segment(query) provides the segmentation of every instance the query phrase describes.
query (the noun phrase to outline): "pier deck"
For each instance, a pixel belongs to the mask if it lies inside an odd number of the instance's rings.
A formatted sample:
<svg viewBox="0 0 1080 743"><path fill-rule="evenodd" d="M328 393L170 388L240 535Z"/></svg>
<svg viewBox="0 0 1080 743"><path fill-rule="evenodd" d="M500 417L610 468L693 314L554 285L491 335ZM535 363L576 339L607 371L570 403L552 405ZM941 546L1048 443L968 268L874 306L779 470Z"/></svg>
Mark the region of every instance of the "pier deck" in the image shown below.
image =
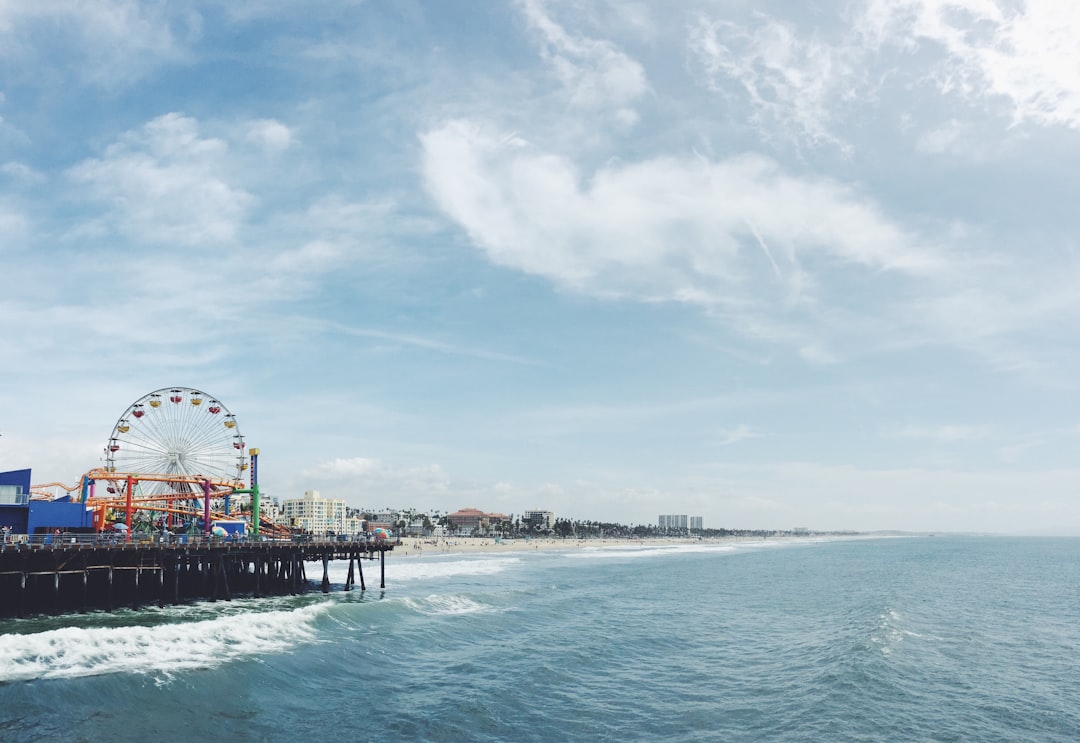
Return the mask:
<svg viewBox="0 0 1080 743"><path fill-rule="evenodd" d="M349 568L344 590L352 590L358 573L361 591L366 589L362 566L364 560L380 562L380 587L385 587L385 555L395 547L392 541L298 541L268 540L248 542L226 542L200 539L188 541L112 543L73 539L58 539L49 544L5 544L0 551L0 616L23 616L31 614L54 614L182 602L194 600L228 600L237 595L255 596L294 594L310 589L304 563L322 562L321 590L329 591L328 565L331 560L349 560Z"/></svg>

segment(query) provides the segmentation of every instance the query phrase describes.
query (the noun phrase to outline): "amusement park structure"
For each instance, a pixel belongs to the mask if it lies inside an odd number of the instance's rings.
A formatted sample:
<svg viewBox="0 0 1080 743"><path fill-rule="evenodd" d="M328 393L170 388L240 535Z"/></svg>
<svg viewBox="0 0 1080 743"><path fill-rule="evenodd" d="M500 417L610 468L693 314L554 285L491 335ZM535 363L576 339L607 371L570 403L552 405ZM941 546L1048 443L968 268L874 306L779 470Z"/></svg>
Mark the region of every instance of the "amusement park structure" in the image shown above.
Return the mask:
<svg viewBox="0 0 1080 743"><path fill-rule="evenodd" d="M92 515L92 529L96 532L123 532L125 541L132 541L132 534L175 533L249 537L280 536L284 527L262 521L257 468L259 449L248 449L236 418L220 400L200 390L184 387L168 387L148 393L129 405L114 424L104 450L103 465L86 472L75 486L55 482L31 487L31 498L51 500L59 498L78 499ZM243 517L249 510L250 521Z"/></svg>
<svg viewBox="0 0 1080 743"><path fill-rule="evenodd" d="M349 560L343 591L353 590L355 564L361 590L366 590L361 560L380 562L379 587L385 589L385 557L396 545L387 534L352 535L351 539L320 539L262 520L258 476L258 449L247 449L235 416L217 399L194 388L175 387L158 390L131 403L113 426L100 467L89 470L71 487L58 482L31 486L30 470L0 472L0 616L67 612L204 599L229 599L234 595L278 595L308 590L305 562L323 562L322 592L330 591L328 565L331 560Z"/></svg>

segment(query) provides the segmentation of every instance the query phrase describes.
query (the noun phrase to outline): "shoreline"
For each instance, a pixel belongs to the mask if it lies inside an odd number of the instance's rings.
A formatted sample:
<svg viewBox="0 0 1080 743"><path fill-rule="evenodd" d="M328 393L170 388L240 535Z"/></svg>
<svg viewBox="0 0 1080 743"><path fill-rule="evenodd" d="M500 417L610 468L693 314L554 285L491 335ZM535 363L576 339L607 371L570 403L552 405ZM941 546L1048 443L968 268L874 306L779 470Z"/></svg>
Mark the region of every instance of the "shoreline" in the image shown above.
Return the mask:
<svg viewBox="0 0 1080 743"><path fill-rule="evenodd" d="M501 539L497 541L492 537L473 537L403 538L400 545L395 547L394 554L411 558L415 557L457 554L504 554L545 551L567 551L585 549L640 549L670 546L701 545L717 545L756 542L820 541L821 537L783 536L762 537L737 536L723 537L583 538L562 539L558 538Z"/></svg>

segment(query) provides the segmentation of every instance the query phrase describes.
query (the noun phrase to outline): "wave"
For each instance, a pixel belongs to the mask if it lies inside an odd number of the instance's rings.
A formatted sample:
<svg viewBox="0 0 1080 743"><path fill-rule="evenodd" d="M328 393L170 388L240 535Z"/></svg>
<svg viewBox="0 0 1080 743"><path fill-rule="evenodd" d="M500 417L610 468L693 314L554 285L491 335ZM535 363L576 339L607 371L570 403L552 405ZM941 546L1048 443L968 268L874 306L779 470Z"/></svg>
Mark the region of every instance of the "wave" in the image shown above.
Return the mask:
<svg viewBox="0 0 1080 743"><path fill-rule="evenodd" d="M522 558L514 557L495 557L473 556L466 558L444 558L411 558L386 563L387 585L392 585L405 582L466 576L488 576L500 573L520 563ZM328 576L332 583L345 583L348 566L347 561L338 561L331 564L328 570ZM376 563L364 565L365 581L370 585L379 579L379 568ZM321 580L321 570L311 569L309 565L308 576L310 580Z"/></svg>
<svg viewBox="0 0 1080 743"><path fill-rule="evenodd" d="M622 546L598 547L584 547L579 550L561 553L569 559L631 558L666 556L674 556L692 554L714 554L756 549L786 547L805 544L811 540L803 540L797 543L785 540L761 540L759 541L742 541L718 544L714 543L701 543L666 545L642 545L629 548Z"/></svg>
<svg viewBox="0 0 1080 743"><path fill-rule="evenodd" d="M302 644L317 641L318 635L314 626L316 619L330 608L331 604L317 604L292 610L235 613L204 620L143 626L99 627L65 627L32 634L0 634L0 683L40 679L71 678L115 673L156 674L168 680L175 672L219 666L228 662L272 652L283 652Z"/></svg>
<svg viewBox="0 0 1080 743"><path fill-rule="evenodd" d="M870 643L886 657L891 655L906 638L920 638L924 637L919 633L904 627L904 619L899 612L891 608L887 608L878 616L879 622L870 638Z"/></svg>
<svg viewBox="0 0 1080 743"><path fill-rule="evenodd" d="M447 594L445 595L430 595L424 598L406 599L403 602L405 606L419 613L431 616L440 615L457 615L490 612L494 608L459 594Z"/></svg>

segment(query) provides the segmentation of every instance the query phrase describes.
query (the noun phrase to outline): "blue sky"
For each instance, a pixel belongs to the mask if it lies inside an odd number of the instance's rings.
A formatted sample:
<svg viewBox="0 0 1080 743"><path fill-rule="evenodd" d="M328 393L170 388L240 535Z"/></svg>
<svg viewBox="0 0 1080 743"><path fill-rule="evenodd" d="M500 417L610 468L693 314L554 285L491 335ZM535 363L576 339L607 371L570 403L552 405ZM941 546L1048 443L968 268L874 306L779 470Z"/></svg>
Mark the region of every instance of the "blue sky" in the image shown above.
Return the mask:
<svg viewBox="0 0 1080 743"><path fill-rule="evenodd" d="M711 527L1080 533L1078 388L1080 180L1080 9L1047 0L872 0L854 3L558 1L474 2L219 1L181 4L42 0L0 5L0 469L33 467L35 481L72 481L97 464L115 421L141 395L173 385L206 389L235 413L249 445L261 447L260 479L271 496L294 497L311 488L365 507L548 509L572 518L654 524L658 513L700 514Z"/></svg>

